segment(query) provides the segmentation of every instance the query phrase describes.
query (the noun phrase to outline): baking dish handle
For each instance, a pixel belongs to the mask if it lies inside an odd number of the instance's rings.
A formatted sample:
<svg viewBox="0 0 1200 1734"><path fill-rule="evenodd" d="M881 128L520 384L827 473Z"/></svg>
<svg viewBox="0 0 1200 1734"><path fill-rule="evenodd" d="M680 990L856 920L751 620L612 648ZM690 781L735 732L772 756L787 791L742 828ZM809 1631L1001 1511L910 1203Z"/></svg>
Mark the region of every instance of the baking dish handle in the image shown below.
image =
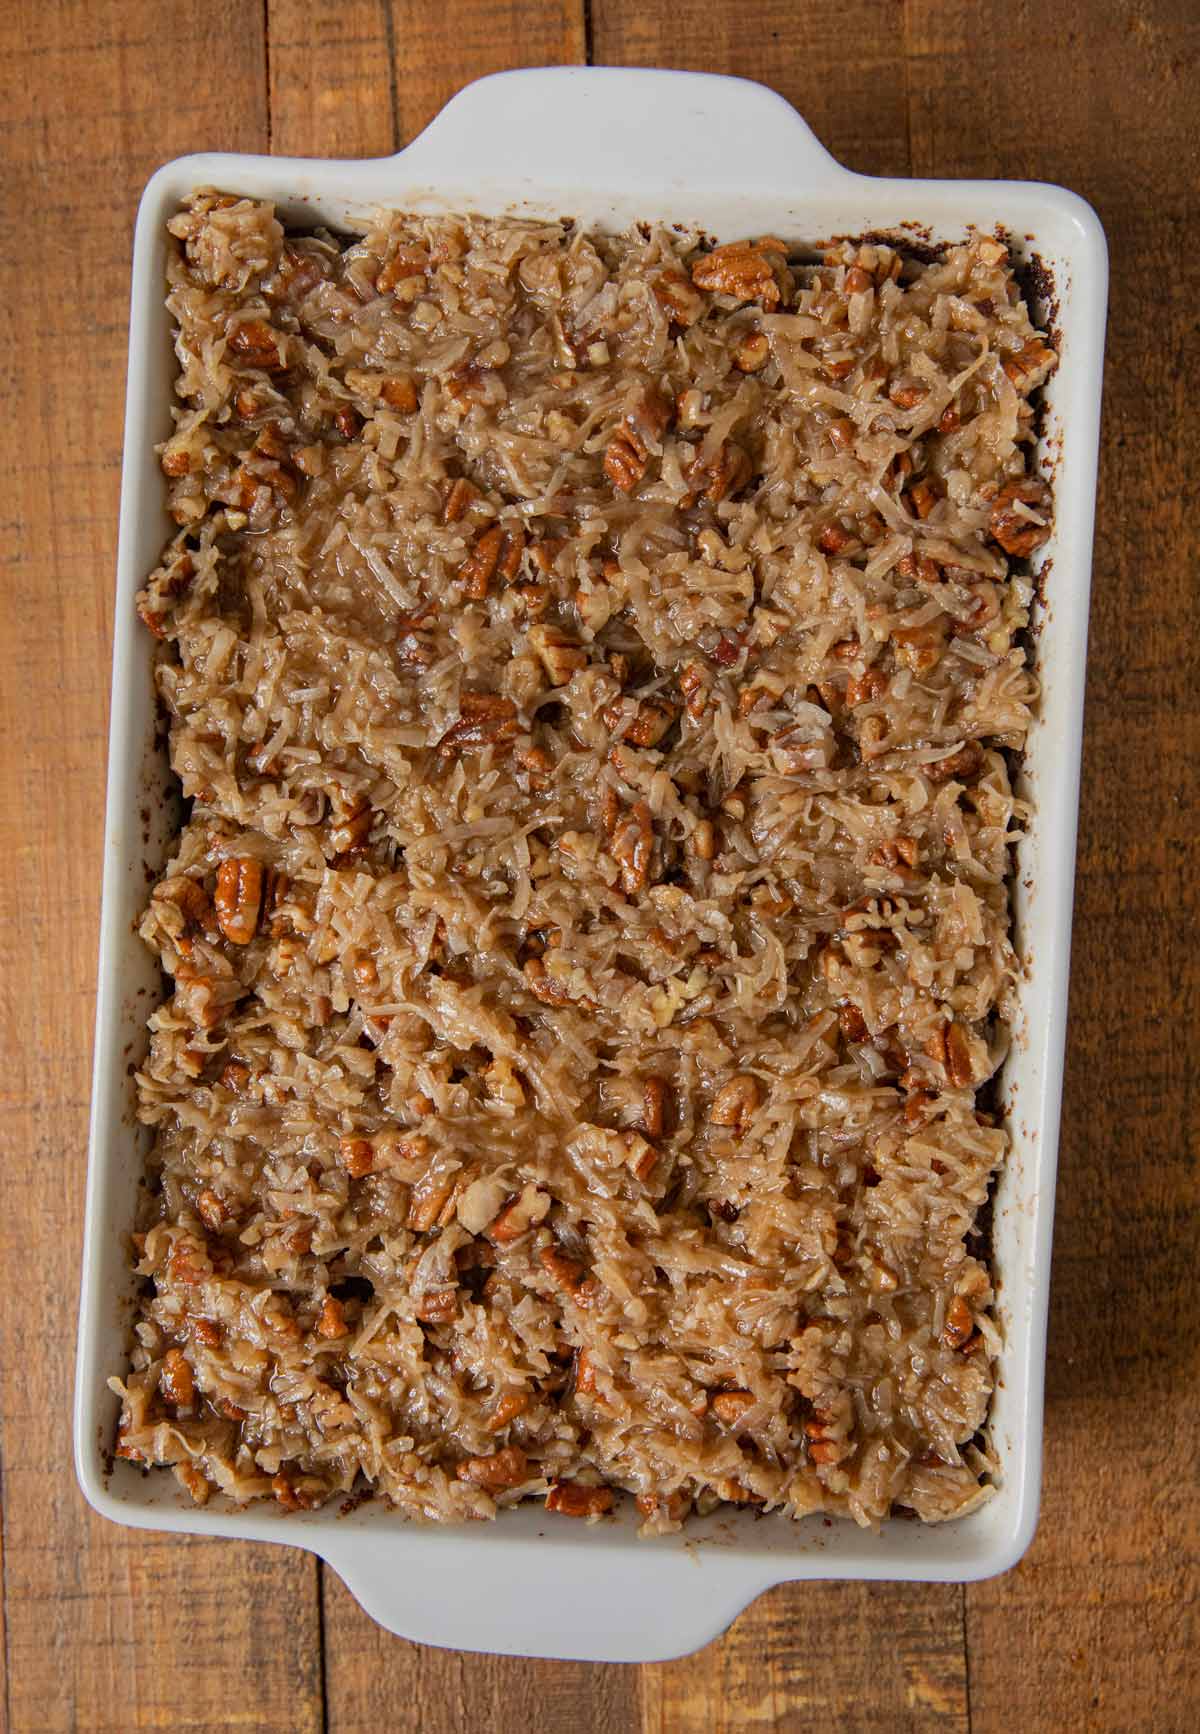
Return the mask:
<svg viewBox="0 0 1200 1734"><path fill-rule="evenodd" d="M599 1662L660 1662L694 1651L720 1634L749 1603L786 1573L726 1551L678 1546L678 1538L634 1544L630 1525L589 1529L573 1523L571 1537L539 1532L528 1510L506 1520L522 1532L511 1541L480 1547L476 1529L441 1528L434 1538L422 1530L361 1527L320 1541L317 1549L366 1612L381 1627L410 1641L492 1654ZM630 1570L629 1545L645 1549L635 1568Z"/></svg>
<svg viewBox="0 0 1200 1734"><path fill-rule="evenodd" d="M528 184L543 196L547 187L568 193L581 178L580 157L586 158L587 184L629 191L651 178L657 188L672 183L685 196L698 188L755 194L767 184L784 182L793 191L860 179L831 157L790 103L762 84L727 76L673 71L603 67L556 67L495 74L464 87L402 154L406 174L418 172L427 158L435 184L474 177ZM555 139L570 139L571 152L556 153ZM558 166L569 157L571 168Z"/></svg>

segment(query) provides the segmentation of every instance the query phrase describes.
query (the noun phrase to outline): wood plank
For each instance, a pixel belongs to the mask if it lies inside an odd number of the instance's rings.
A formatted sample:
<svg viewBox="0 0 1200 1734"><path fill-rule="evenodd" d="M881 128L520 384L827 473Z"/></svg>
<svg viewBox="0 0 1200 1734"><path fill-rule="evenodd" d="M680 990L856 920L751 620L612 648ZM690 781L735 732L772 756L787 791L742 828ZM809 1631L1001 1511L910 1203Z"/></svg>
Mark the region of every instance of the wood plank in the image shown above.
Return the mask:
<svg viewBox="0 0 1200 1734"><path fill-rule="evenodd" d="M501 1734L628 1734L637 1726L636 1679L639 1670L623 1667L478 1655L416 1645L388 1635L368 1618L333 1572L327 1569L323 1575L329 1734L378 1734L382 1730L411 1730L420 1734L464 1734L482 1729Z"/></svg>
<svg viewBox="0 0 1200 1734"><path fill-rule="evenodd" d="M270 88L270 140L273 153L287 155L366 157L390 154L396 147L391 24L388 7L377 0L347 0L336 6L311 4L309 0L269 0L267 9Z"/></svg>
<svg viewBox="0 0 1200 1734"><path fill-rule="evenodd" d="M798 5L792 0L656 0L592 0L593 58L597 64L644 65L732 74L767 83L795 105L827 147L849 166L871 174L909 173L902 5L893 0L849 0Z"/></svg>
<svg viewBox="0 0 1200 1734"><path fill-rule="evenodd" d="M1017 5L996 30L991 7L968 0L916 0L908 7L914 167L920 172L1062 179L1094 202L1108 230L1113 266L1103 453L1095 571L1071 1008L1050 1334L1044 1507L1036 1543L1015 1573L967 1591L972 1726L976 1734L1002 1729L1185 1730L1200 1718L1195 1602L1200 1539L1200 1483L1193 1397L1199 1304L1194 1276L1196 1125L1193 1103L1200 974L1197 815L1195 570L1200 556L1195 503L1200 482L1200 356L1194 339L1200 263L1187 241L1198 220L1193 90L1200 57L1200 17L1189 0L1155 0L1109 15L1096 41L1096 11L1085 0Z"/></svg>
<svg viewBox="0 0 1200 1734"><path fill-rule="evenodd" d="M480 76L513 68L584 62L587 56L584 0L547 0L541 5L526 5L523 0L449 0L432 7L423 0L391 0L390 10L394 58L398 141L409 142L461 87Z"/></svg>
<svg viewBox="0 0 1200 1734"><path fill-rule="evenodd" d="M956 1585L814 1584L782 1585L761 1598L736 1621L723 1638L691 1657L638 1669L642 1734L733 1734L748 1728L836 1730L841 1734L875 1731L967 1730L967 1680L963 1664L961 1592Z"/></svg>
<svg viewBox="0 0 1200 1734"><path fill-rule="evenodd" d="M150 0L93 0L92 4L29 4L0 8L0 48L9 77L0 133L6 172L0 187L0 366L19 413L2 420L0 463L5 482L0 634L0 736L11 744L0 774L0 1034L7 1057L0 1107L0 1160L7 1205L0 1217L0 1271L11 1273L0 1314L0 1435L4 1472L4 1568L8 1719L13 1730L217 1728L229 1712L231 1681L253 1680L251 1704L237 1706L242 1727L315 1729L320 1718L315 1567L302 1554L142 1536L104 1523L87 1512L70 1467L69 1423L92 1019L112 591L127 324L129 248L137 193L159 159L208 144L261 149L267 131L260 13L227 0L172 7L169 28Z"/></svg>

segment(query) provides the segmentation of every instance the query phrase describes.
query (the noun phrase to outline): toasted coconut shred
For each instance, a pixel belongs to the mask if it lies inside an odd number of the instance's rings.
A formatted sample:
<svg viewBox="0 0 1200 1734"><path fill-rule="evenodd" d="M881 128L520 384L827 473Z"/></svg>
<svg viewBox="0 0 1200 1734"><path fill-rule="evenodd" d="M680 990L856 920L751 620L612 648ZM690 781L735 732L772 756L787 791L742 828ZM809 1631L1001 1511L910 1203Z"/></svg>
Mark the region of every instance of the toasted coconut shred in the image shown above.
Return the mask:
<svg viewBox="0 0 1200 1734"><path fill-rule="evenodd" d="M631 1493L651 1534L726 1502L877 1523L898 1507L934 1521L972 1510L997 1473L984 1433L999 1339L977 1220L1008 1140L976 1098L1004 1057L1016 966L1010 939L1010 848L1025 817L1005 757L1022 747L1036 691L1021 639L1032 601L1025 559L1048 537L1048 490L1034 473L1031 401L1056 359L1022 302L1003 244L980 236L921 266L880 245L839 244L806 266L774 237L715 248L661 228L611 238L564 224L382 216L363 238L287 237L269 204L205 192L173 218L168 301L179 331L176 429L161 451L177 533L140 598L189 817L141 924L167 978L137 1088L154 1143L134 1258L143 1282L116 1452L172 1469L196 1499L273 1497L290 1510L370 1489L413 1518L479 1519L534 1495L562 1514L594 1518Z"/></svg>

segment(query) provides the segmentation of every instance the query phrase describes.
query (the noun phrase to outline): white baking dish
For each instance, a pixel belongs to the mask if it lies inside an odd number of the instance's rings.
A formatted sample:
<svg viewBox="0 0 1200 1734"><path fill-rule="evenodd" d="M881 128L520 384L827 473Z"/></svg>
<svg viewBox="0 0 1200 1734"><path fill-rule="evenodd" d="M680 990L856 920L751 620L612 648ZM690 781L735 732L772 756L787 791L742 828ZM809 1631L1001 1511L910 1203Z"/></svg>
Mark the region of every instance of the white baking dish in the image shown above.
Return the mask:
<svg viewBox="0 0 1200 1734"><path fill-rule="evenodd" d="M1007 1570L1028 1546L1037 1519L1050 1247L1064 1037L1107 264L1104 237L1093 211L1070 192L1039 184L881 180L854 175L833 161L786 102L757 84L703 75L584 68L506 73L466 88L413 144L394 158L363 162L200 154L165 165L148 184L137 219L120 537L95 1066L75 1421L77 1472L88 1499L100 1513L131 1526L294 1543L322 1555L381 1624L412 1639L470 1649L599 1660L654 1661L700 1646L770 1584L798 1578L966 1580ZM615 228L648 217L699 225L724 240L767 231L807 240L917 224L935 240L1002 225L1019 255L1038 255L1052 275L1062 360L1050 384L1043 461L1056 472L1057 507L1037 649L1044 694L1025 769L1037 816L1019 852L1017 907L1023 961L1022 1022L1003 1083L1015 1145L995 1198L995 1257L1005 1343L991 1427L1004 1474L997 1495L971 1517L942 1527L895 1521L874 1534L849 1524L722 1515L669 1540L637 1541L632 1516L587 1528L526 1507L489 1526L418 1528L377 1507L286 1516L273 1508L193 1507L170 1477L108 1460L117 1408L104 1382L126 1359L131 1285L125 1251L145 1149L132 1114L131 1060L144 1052L144 1018L159 994L156 968L133 929L176 817L153 706L150 640L135 618L134 597L168 533L154 444L169 433L173 359L163 292L165 220L185 193L210 184L276 200L289 221L343 226L378 206L571 216Z"/></svg>

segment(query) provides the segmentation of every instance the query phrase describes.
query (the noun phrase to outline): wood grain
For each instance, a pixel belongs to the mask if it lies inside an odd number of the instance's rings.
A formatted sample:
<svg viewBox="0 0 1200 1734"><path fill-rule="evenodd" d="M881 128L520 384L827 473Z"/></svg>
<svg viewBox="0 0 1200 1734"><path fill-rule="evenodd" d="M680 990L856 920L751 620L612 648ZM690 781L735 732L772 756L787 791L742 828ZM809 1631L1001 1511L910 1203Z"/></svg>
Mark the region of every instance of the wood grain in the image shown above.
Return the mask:
<svg viewBox="0 0 1200 1734"><path fill-rule="evenodd" d="M254 1682L238 1709L241 1727L314 1729L321 1720L315 1567L303 1555L143 1536L99 1521L83 1506L70 1463L70 1409L95 960L109 654L132 220L140 187L159 159L215 142L252 149L266 142L261 15L237 4L173 5L168 33L159 6L135 0L0 7L0 49L8 90L0 123L0 340L4 385L17 391L0 423L4 565L0 596L0 737L6 745L0 789L0 1037L5 1055L0 1110L0 1164L7 1206L0 1214L0 1445L2 1449L7 1722L15 1730L217 1728L231 1710L230 1681Z"/></svg>
<svg viewBox="0 0 1200 1734"><path fill-rule="evenodd" d="M843 0L616 0L424 4L419 0L178 0L166 9L141 0L10 2L0 13L9 96L0 120L0 361L18 411L0 422L0 740L0 1176L0 1443L5 1713L11 1729L546 1730L695 1734L743 1729L1191 1730L1200 1720L1194 1601L1197 1577L1195 1071L1200 954L1197 914L1197 639L1191 577L1200 562L1200 349L1196 342L1200 160L1193 118L1200 26L1193 0ZM68 1423L88 1081L129 242L136 192L156 160L207 145L308 154L380 154L411 138L462 83L489 70L587 58L599 61L704 68L762 78L795 102L836 156L866 172L1059 178L1093 199L1108 229L1114 264L1072 998L1050 1352L1044 1520L1026 1562L999 1582L969 1587L804 1584L772 1591L696 1658L637 1670L469 1657L405 1644L374 1628L336 1578L289 1551L138 1535L87 1514L69 1470Z"/></svg>
<svg viewBox="0 0 1200 1734"><path fill-rule="evenodd" d="M1037 1540L1016 1572L966 1592L973 1734L1014 1727L1187 1730L1200 1723L1195 1604L1200 1538L1200 1480L1194 1410L1200 1308L1193 1268L1196 1219L1195 1031L1200 989L1197 872L1197 645L1194 578L1200 556L1197 520L1200 353L1195 337L1200 262L1189 243L1199 212L1193 90L1200 63L1200 16L1188 0L1116 10L1103 54L1093 50L1095 8L1080 0L1054 8L1018 5L1005 32L988 30L988 6L927 0L909 7L909 53L926 71L911 113L917 172L1061 178L1093 201L1108 231L1113 265L1071 999L1048 1372L1044 1506ZM1054 126L1027 128L1027 113L1054 115Z"/></svg>

